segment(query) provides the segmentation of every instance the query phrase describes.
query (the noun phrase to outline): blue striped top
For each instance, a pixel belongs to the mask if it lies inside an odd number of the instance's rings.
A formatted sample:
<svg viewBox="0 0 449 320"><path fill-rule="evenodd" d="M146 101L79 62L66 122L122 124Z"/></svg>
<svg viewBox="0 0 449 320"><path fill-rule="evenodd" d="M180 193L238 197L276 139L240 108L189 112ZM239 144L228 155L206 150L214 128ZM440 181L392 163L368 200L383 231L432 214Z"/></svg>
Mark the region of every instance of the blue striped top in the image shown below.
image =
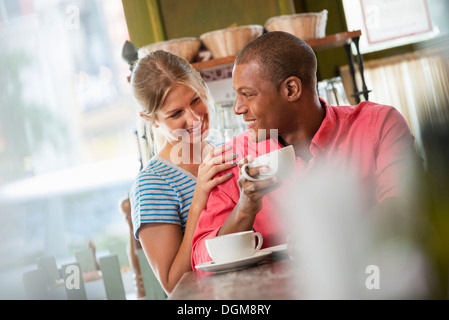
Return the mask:
<svg viewBox="0 0 449 320"><path fill-rule="evenodd" d="M138 239L138 233L139 229L143 223L170 223L179 225L184 233L188 214L196 183L196 177L186 170L158 156L154 156L150 160L148 164L138 175L134 183L130 193L130 199L132 211L131 215L132 217L134 236Z"/></svg>

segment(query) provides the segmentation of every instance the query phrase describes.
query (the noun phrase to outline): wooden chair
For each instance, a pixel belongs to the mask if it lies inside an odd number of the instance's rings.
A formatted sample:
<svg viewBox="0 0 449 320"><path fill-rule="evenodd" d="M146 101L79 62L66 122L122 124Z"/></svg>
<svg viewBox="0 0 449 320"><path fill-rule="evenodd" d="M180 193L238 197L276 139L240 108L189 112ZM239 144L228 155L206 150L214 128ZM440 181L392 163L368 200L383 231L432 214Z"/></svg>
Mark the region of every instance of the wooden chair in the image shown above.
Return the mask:
<svg viewBox="0 0 449 320"><path fill-rule="evenodd" d="M137 298L142 299L146 297L145 290L142 280L141 267L140 269L139 259L137 255L137 250L141 247L140 242L136 240L133 234L133 230L131 214L131 207L129 198L125 198L120 204L120 208L125 217L125 219L128 225L129 231L129 257L130 263L135 275L135 279L137 290Z"/></svg>
<svg viewBox="0 0 449 320"><path fill-rule="evenodd" d="M129 198L125 198L121 203L120 207L122 212L125 216L125 220L127 221L129 229L129 242L130 244L129 253L131 265L135 273L135 279L137 287L137 297L140 299L146 298L147 299L166 299L166 295L149 264L141 246L140 242L135 239L133 232L133 228L131 214L131 207Z"/></svg>

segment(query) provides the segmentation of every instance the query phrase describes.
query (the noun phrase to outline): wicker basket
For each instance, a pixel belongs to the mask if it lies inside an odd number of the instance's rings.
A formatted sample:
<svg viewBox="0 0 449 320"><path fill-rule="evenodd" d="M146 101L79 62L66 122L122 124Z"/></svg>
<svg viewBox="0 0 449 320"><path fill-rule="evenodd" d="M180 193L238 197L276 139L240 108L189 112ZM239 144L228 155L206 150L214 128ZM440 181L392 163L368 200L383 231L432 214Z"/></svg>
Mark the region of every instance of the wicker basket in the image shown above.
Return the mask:
<svg viewBox="0 0 449 320"><path fill-rule="evenodd" d="M266 31L282 31L290 33L305 41L308 40L325 37L326 33L326 28L328 13L327 9L317 13L304 13L289 15L284 15L273 17L267 20L265 24Z"/></svg>
<svg viewBox="0 0 449 320"><path fill-rule="evenodd" d="M167 51L183 58L191 63L198 53L201 45L201 41L197 38L193 37L187 37L185 38L173 39L171 40L158 42L148 45L141 47L138 52L139 59L145 56L152 51L161 50Z"/></svg>
<svg viewBox="0 0 449 320"><path fill-rule="evenodd" d="M206 47L206 48L210 50L214 59L237 55L243 47L251 41L259 36L263 33L263 26L259 25L249 25L245 26L241 26L208 32L200 36L200 39Z"/></svg>

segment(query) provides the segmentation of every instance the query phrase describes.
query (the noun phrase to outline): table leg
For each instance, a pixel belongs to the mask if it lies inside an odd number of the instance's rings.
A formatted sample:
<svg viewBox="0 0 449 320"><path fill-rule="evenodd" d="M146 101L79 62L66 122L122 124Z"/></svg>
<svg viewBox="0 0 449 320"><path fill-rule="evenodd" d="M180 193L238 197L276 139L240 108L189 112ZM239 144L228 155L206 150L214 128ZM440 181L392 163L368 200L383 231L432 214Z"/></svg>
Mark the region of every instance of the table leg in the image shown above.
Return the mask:
<svg viewBox="0 0 449 320"><path fill-rule="evenodd" d="M369 93L372 90L368 90L366 84L364 76L364 65L363 58L360 52L359 45L359 41L360 39L361 38L357 37L352 39L355 45L357 53L357 60L362 83L362 92L366 101L370 100L369 99Z"/></svg>
<svg viewBox="0 0 449 320"><path fill-rule="evenodd" d="M353 96L356 100L356 104L359 104L361 101L359 95L357 84L355 76L355 64L351 49L351 42L346 44L345 43L344 47L346 51L349 64L349 68L353 84Z"/></svg>

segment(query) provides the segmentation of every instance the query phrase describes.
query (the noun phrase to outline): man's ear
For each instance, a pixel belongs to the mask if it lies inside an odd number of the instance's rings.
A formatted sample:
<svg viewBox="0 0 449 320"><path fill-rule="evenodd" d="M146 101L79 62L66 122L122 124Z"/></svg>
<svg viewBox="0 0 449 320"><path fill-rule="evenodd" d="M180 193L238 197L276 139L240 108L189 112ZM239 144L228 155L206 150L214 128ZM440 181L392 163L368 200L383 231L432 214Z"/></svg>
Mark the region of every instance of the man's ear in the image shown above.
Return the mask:
<svg viewBox="0 0 449 320"><path fill-rule="evenodd" d="M142 119L146 121L151 125L157 128L160 126L158 125L156 120L155 122L154 120L151 116L146 114L142 112L140 112L139 115Z"/></svg>
<svg viewBox="0 0 449 320"><path fill-rule="evenodd" d="M282 85L285 93L285 95L288 101L293 102L297 100L301 97L302 93L302 83L300 79L294 76L291 76L284 81Z"/></svg>

